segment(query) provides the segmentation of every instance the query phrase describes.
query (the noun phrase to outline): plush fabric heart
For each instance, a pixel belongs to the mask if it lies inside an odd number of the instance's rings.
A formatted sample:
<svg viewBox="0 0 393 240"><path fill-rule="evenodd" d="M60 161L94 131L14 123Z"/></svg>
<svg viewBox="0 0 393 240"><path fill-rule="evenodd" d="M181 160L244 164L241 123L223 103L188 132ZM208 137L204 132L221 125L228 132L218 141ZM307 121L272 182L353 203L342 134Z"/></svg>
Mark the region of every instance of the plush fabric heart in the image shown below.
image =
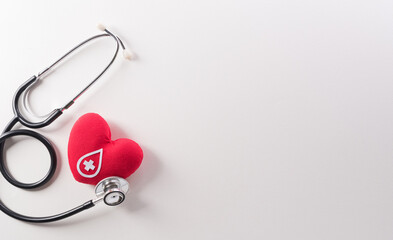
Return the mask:
<svg viewBox="0 0 393 240"><path fill-rule="evenodd" d="M142 150L138 144L130 139L122 138L111 141L111 132L107 123L100 115L93 113L88 113L79 118L74 125L70 134L68 146L68 153L69 163L73 176L78 182L90 184L94 185L106 177L115 176L126 178L136 171L142 162L143 156Z"/></svg>

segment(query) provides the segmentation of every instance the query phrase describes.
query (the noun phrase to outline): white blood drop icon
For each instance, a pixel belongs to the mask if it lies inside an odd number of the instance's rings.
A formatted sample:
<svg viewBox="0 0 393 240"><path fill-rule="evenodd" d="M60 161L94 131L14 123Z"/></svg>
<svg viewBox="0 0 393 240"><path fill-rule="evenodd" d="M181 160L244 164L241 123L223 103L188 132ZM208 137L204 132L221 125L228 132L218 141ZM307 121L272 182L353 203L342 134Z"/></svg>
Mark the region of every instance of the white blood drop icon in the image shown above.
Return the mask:
<svg viewBox="0 0 393 240"><path fill-rule="evenodd" d="M77 165L77 170L81 176L85 177L86 178L92 178L96 176L97 176L100 171L102 164L102 160L103 150L101 147L101 149L88 153L83 156L78 160ZM94 160L89 159L89 157L91 157L96 154L100 154L99 155L98 167L96 164ZM86 172L93 171L95 170L93 169L97 169L96 171L91 174L86 174L81 171L80 166L82 162L83 160L84 169Z"/></svg>

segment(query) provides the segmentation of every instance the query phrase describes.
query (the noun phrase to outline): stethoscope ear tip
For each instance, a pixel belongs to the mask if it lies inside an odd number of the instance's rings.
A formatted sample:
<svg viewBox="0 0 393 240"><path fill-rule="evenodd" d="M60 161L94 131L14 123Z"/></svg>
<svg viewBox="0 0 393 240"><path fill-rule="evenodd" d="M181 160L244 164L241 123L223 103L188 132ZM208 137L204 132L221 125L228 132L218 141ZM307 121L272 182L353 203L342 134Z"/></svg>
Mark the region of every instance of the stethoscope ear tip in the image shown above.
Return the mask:
<svg viewBox="0 0 393 240"><path fill-rule="evenodd" d="M129 51L125 49L123 51L123 57L128 60L130 61L134 58L134 54Z"/></svg>
<svg viewBox="0 0 393 240"><path fill-rule="evenodd" d="M101 24L98 24L97 27L99 30L103 31L107 30L106 29L105 25Z"/></svg>

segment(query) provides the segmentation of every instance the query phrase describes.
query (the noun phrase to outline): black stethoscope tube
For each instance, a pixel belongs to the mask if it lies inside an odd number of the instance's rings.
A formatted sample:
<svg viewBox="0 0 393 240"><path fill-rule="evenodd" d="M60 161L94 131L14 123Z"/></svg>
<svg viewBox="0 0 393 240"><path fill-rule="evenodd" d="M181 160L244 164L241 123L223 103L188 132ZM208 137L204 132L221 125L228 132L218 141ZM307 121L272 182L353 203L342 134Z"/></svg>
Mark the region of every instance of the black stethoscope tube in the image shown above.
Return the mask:
<svg viewBox="0 0 393 240"><path fill-rule="evenodd" d="M42 135L36 132L29 130L24 129L18 130L11 130L18 121L18 117L14 117L10 122L5 128L2 135L0 137L0 171L6 180L13 185L19 188L28 189L33 189L42 186L50 180L53 176L55 172L57 165L57 160L56 153L53 147L49 141ZM48 151L50 155L50 166L48 171L44 177L40 180L36 182L32 183L23 183L15 179L9 172L5 165L4 160L4 150L5 140L14 136L27 136L32 137L44 144ZM0 201L0 210L11 217L20 220L30 222L38 223L51 222L63 219L95 206L92 200L88 201L81 205L68 211L56 215L44 217L34 217L22 215L13 211L4 205L4 203Z"/></svg>
<svg viewBox="0 0 393 240"><path fill-rule="evenodd" d="M44 136L36 132L29 130L22 129L20 130L11 130L14 125L18 122L18 118L14 117L7 126L0 137L0 171L3 175L6 180L13 185L19 188L27 189L31 189L36 188L42 186L50 180L53 176L55 172L57 165L57 157L52 145L50 143ZM4 163L4 149L5 141L9 138L14 136L29 136L34 138L40 141L47 149L49 153L51 161L50 162L50 166L48 171L46 175L40 180L36 182L32 183L24 183L20 182L13 177L9 172Z"/></svg>

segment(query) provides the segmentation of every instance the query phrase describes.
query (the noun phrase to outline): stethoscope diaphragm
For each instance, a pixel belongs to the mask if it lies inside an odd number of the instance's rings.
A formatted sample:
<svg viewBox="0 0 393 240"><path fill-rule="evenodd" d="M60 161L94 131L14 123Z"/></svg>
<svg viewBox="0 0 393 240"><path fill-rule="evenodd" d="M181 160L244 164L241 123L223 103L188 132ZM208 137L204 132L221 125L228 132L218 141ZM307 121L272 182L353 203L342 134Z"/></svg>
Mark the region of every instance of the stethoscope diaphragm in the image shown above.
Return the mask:
<svg viewBox="0 0 393 240"><path fill-rule="evenodd" d="M129 189L129 184L125 179L118 177L109 177L102 180L96 185L95 189L95 193L97 197L98 198L92 202L96 203L102 200L104 201L104 203L110 206L114 206L118 205L123 202L127 193Z"/></svg>

